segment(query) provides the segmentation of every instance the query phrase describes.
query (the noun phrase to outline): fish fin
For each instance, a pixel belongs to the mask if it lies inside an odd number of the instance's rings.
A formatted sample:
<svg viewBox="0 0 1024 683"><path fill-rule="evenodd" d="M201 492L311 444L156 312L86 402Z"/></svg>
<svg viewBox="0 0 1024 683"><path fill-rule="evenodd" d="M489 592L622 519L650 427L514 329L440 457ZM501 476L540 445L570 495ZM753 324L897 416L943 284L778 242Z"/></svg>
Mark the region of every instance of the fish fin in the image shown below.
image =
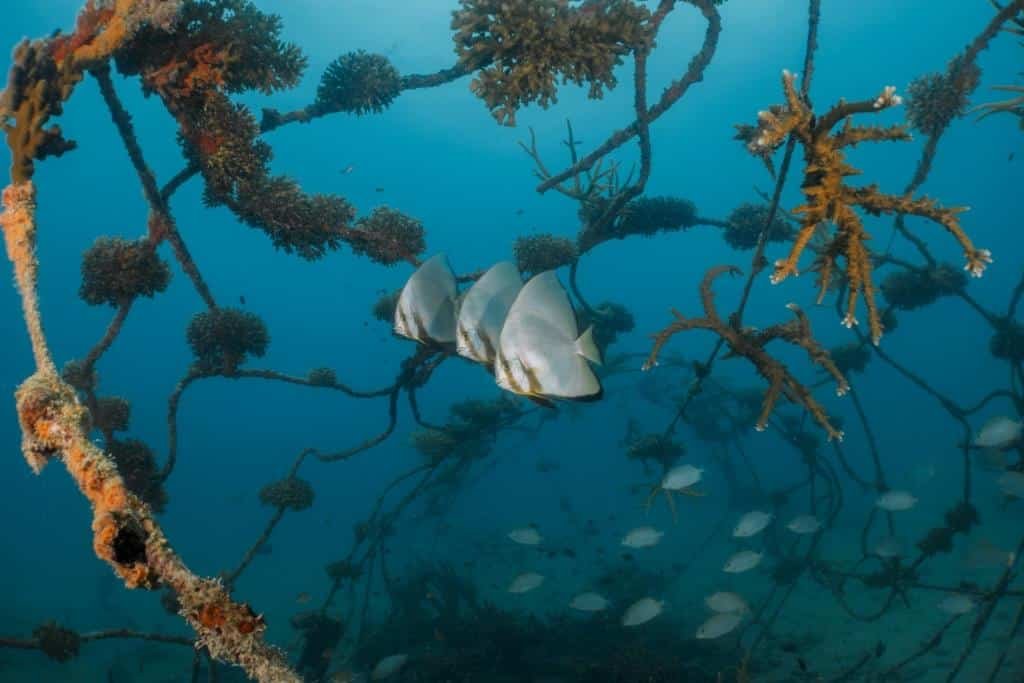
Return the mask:
<svg viewBox="0 0 1024 683"><path fill-rule="evenodd" d="M687 487L679 490L678 493L693 497L702 497L707 495L705 491L696 490L691 487Z"/></svg>
<svg viewBox="0 0 1024 683"><path fill-rule="evenodd" d="M577 402L597 402L603 399L604 389L603 391L603 386L598 383L598 389L596 393L579 396L567 397L567 400L571 400Z"/></svg>
<svg viewBox="0 0 1024 683"><path fill-rule="evenodd" d="M575 350L577 354L598 365L602 365L602 361L600 352L593 338L593 326L590 326L575 342Z"/></svg>
<svg viewBox="0 0 1024 683"><path fill-rule="evenodd" d="M554 401L545 397L537 395L530 395L528 394L524 397L537 405L552 410L557 410L557 408Z"/></svg>

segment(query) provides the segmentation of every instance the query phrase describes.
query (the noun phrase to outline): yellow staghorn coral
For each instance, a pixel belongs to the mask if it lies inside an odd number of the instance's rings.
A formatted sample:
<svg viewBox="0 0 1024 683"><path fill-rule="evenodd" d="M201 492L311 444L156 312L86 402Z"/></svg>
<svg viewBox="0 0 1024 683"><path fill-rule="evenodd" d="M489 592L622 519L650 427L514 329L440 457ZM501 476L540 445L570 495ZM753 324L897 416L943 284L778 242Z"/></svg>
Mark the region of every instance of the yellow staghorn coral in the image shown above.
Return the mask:
<svg viewBox="0 0 1024 683"><path fill-rule="evenodd" d="M234 602L219 582L194 575L173 551L147 505L127 489L112 459L89 440L90 412L80 402L73 388L59 377L44 337L38 305L34 184L29 181L7 187L2 194L3 208L0 219L8 255L12 263L38 370L16 392L18 418L23 435L23 453L36 474L55 456L61 456L66 468L93 508L93 542L95 554L109 564L129 588L152 588L167 584L177 593L182 613L198 634L197 644L208 648L213 657L240 665L255 680L286 683L300 680L289 667L283 654L262 641L265 623L247 604Z"/></svg>
<svg viewBox="0 0 1024 683"><path fill-rule="evenodd" d="M745 141L749 153L759 157L771 168L771 154L792 134L803 148L805 163L802 190L806 201L792 211L800 218L801 226L787 257L775 262L771 282L778 283L798 272L798 263L802 253L821 228L830 223L835 226L835 232L826 238L811 267L818 272L819 304L833 279L840 257L845 260L844 273L848 282L848 297L843 324L849 328L857 324L856 311L859 298L863 296L868 313L868 322L873 343L879 343L883 330L880 313L875 300L871 256L866 242L870 238L855 207L870 215L909 214L926 218L943 226L962 246L967 263L964 268L979 278L992 257L988 250L976 248L961 227L957 215L965 209L941 207L934 199L882 194L874 184L858 188L848 186L843 179L861 172L846 162L844 150L862 142L903 141L911 139L904 125L885 127L852 125L851 118L854 114L875 113L902 103L893 86L887 86L877 98L854 102L841 100L822 116L816 116L794 87L796 75L784 70L782 77L786 103L760 112L757 126L740 125L737 138ZM843 126L836 132L832 131L841 121Z"/></svg>
<svg viewBox="0 0 1024 683"><path fill-rule="evenodd" d="M705 315L701 318L687 318L673 309L676 320L654 336L654 345L643 367L646 372L654 367L663 346L676 333L699 329L714 332L729 348L729 356L746 358L753 364L757 372L769 383L755 427L759 431L763 431L780 396L784 396L793 402L803 406L825 431L829 439L842 440L844 434L833 426L823 406L814 398L809 389L793 376L786 365L772 357L764 347L773 340L781 340L804 349L811 361L820 366L836 381L836 394L842 397L849 389L849 384L824 348L813 338L806 314L794 303L786 306L794 313L795 319L760 330L752 328L738 328L733 324L722 320L714 303L713 282L721 274L736 274L741 271L733 266L719 266L709 270L705 275L700 286L700 295Z"/></svg>

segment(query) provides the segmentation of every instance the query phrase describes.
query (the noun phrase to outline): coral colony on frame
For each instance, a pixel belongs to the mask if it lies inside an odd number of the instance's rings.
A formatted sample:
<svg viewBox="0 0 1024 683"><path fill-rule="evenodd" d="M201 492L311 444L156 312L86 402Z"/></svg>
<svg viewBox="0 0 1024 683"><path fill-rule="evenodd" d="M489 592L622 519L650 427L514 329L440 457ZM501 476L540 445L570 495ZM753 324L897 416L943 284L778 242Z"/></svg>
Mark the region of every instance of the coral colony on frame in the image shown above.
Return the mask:
<svg viewBox="0 0 1024 683"><path fill-rule="evenodd" d="M770 680L896 680L930 655L959 618L972 624L942 680L952 680L967 667L998 606L1013 602L1016 616L1000 650L985 660L989 682L1019 666L1024 610L1016 552L984 547L979 556L1004 562L994 583L942 582L925 577L925 567L981 524L971 480L971 460L984 450L1011 505L1024 494L1020 416L1024 411L1024 328L1018 318L1024 276L998 311L968 295L969 276L982 277L994 254L974 243L966 209L921 194L948 128L994 117L1017 117L1024 129L1024 87L996 86L1010 98L986 103L978 93L983 53L1002 34L1024 35L1024 0L994 0L975 36L942 72L921 76L901 95L879 75L878 90L824 107L811 105L820 16L832 8L820 0L786 3L808 13L801 73L781 72L783 102L756 112L756 124L738 123L734 138L767 167L773 188L760 203L742 202L725 218L708 217L690 199L645 194L655 163L656 124L704 82L723 30L718 0L458 0L450 18L455 62L434 73L402 74L386 56L355 50L333 60L322 74L313 102L295 111L253 110L235 100L243 92L270 94L296 87L308 63L300 46L282 40L282 21L256 0L87 0L70 29L17 44L0 102L0 120L12 161L0 221L35 367L15 391L23 456L37 475L53 460L62 464L92 508L93 549L128 589L160 591L165 608L188 623L189 636L131 631L80 633L51 620L24 637L0 637L2 647L36 650L65 663L93 641L122 636L195 647L192 681L235 669L263 682L381 680L451 681L558 680L605 681L751 681L767 670L768 651L793 652L771 630L800 577L824 586L852 619L874 621L918 590L934 590L949 620L922 636L919 649L892 653L880 641L843 668L797 656L798 669ZM636 389L652 403L670 401L672 420L649 434L631 419L619 451L657 477L644 507L654 520L656 493L665 493L674 518L682 505L671 493L706 499L722 480L675 486L679 464L701 447L713 453L734 501L751 460L736 455L751 430L775 432L799 454L801 482L761 494L769 514L740 536L776 535L770 521L806 487L812 507L782 521L809 541L769 546L771 593L763 603L726 591L706 598L713 615L690 637L659 626L663 607L664 576L644 570L632 553L659 544L663 532L639 526L621 551L628 569L610 571L572 601L573 610L595 614L593 622L520 616L485 600L465 573L446 563L426 564L404 577L388 566L388 538L414 505L440 518L457 490L475 478L504 432L536 432L577 405L551 410L505 393L453 403L442 425L424 419L417 394L455 354L446 344L410 344L389 385L369 391L353 389L327 366L300 377L251 365L267 352L272 336L258 315L227 304L195 260L169 201L185 183L202 183L202 200L265 234L283 257L313 261L344 248L383 267L417 268L430 256L423 222L385 205L363 213L342 195L308 193L295 179L272 172L269 131L331 115L374 116L411 89L467 86L500 125L515 126L521 108L554 108L565 84L580 86L595 101L616 87L630 89L633 112L603 143L586 146L567 123L565 167L544 158L533 129L521 144L543 194L555 192L576 203L579 228L574 238L539 232L509 240L508 255L525 278L561 268L583 332L589 328L604 357L601 380L645 369ZM282 382L386 403L386 429L341 451L302 448L284 477L258 490L271 517L237 567L211 578L195 574L157 517L176 502L165 491L178 457L178 405L188 388L215 377ZM57 123L73 92L94 80L146 200L145 230L137 238L98 236L82 257L80 299L111 310L110 326L82 358L57 359L39 308L40 242L61 228L36 219L39 203L60 201L60 190L35 181L38 167L52 157L82 153ZM326 567L327 597L321 606L291 619L302 643L286 650L269 642L259 597L237 592L237 578L265 551L281 518L310 508L320 490L314 478L299 477L305 462L345 462L391 438L404 400L419 428L409 442L421 460L387 486L365 520L356 525L351 550ZM918 499L892 485L855 379L875 357L938 404L962 433L963 492L910 551L868 542ZM717 228L731 250L753 252L748 269L706 261L698 252L679 256L705 273L699 289L702 318L682 304L642 353L615 353L615 345L638 324L625 303L588 301L578 266L597 246L699 227ZM98 371L140 297L160 298L174 271L184 274L204 305L184 332L194 358L168 399L166 453L133 436L129 401L103 393ZM909 313L946 297L962 298L980 317L992 357L1007 367L1009 383L964 404L888 351L882 331L915 334ZM786 284L802 264L814 273L818 304L832 304L852 341L829 349L816 339L803 302L788 304L788 319L760 329L744 323L752 288ZM115 72L159 102L175 123L184 166L171 178L157 178L114 81ZM870 178L850 184L859 171L847 158L863 143L909 142L912 130L924 137L923 152L906 187L884 189ZM879 497L861 532L860 561L840 565L818 551L844 503L843 482ZM692 49L676 77L659 93L648 91L647 61L656 51ZM703 30L696 46L663 45L658 32L673 13L689 13ZM712 333L713 351L697 361L671 354L668 346L695 329ZM741 357L763 382L745 389L715 378L719 360ZM888 225L915 248L917 259L903 260L869 239L870 226ZM549 558L576 558L577 548L550 545L532 525L509 536ZM843 433L865 434L872 472L860 472L844 448ZM853 404L858 422L846 425L821 402L822 386ZM983 409L994 400L1010 404L1017 416L976 431ZM737 575L757 566L763 555L744 547L724 569ZM544 576L524 570L509 586L512 594L540 590ZM934 245L952 236L964 260L950 265L933 255ZM391 324L399 292L382 292L372 316ZM729 276L743 286L738 301L716 301L714 289ZM859 589L886 597L870 614L848 596ZM783 206L786 179L799 183L803 204ZM612 155L635 144L638 164L627 170ZM769 243L784 243L789 254L771 264L764 254ZM390 603L383 616L366 606L381 589ZM733 649L702 649L702 641L736 637ZM471 285L490 264L482 264L454 280ZM907 122L872 126L871 119L900 113ZM630 605L623 618L602 619L601 611ZM536 470L546 474L571 464L540 461ZM667 388L649 384L668 371L677 381ZM579 538L600 533L589 519ZM696 435L688 445L679 433L685 425Z"/></svg>

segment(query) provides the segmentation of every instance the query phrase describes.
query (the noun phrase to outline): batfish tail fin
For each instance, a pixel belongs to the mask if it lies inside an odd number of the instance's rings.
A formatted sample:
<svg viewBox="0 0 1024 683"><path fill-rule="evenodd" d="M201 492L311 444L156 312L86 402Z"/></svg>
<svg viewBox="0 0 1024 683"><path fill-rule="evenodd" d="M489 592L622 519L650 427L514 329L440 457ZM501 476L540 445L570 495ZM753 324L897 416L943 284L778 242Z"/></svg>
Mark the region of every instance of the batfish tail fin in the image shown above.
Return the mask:
<svg viewBox="0 0 1024 683"><path fill-rule="evenodd" d="M577 354L598 365L602 364L601 354L593 338L593 326L590 326L575 342L574 348Z"/></svg>

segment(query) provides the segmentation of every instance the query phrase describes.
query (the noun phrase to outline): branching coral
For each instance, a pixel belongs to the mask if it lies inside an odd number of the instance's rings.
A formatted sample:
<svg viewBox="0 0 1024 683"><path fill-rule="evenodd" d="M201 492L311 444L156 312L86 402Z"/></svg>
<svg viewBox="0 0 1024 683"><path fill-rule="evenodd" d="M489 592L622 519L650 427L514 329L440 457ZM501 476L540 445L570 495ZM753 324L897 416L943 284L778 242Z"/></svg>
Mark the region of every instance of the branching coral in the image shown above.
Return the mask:
<svg viewBox="0 0 1024 683"><path fill-rule="evenodd" d="M199 368L205 372L233 373L248 355L263 356L269 343L269 335L263 321L253 313L231 308L225 308L200 312L193 317L188 327L186 336Z"/></svg>
<svg viewBox="0 0 1024 683"><path fill-rule="evenodd" d="M867 364L871 358L871 353L868 347L863 344L852 342L830 349L829 354L837 368L845 377L853 373L862 373L866 368Z"/></svg>
<svg viewBox="0 0 1024 683"><path fill-rule="evenodd" d="M732 248L740 250L748 250L756 247L761 232L764 228L768 217L769 206L745 203L734 209L728 216L724 230L724 239ZM776 242L792 239L794 231L790 224L777 213L767 231L767 241Z"/></svg>
<svg viewBox="0 0 1024 683"><path fill-rule="evenodd" d="M850 328L857 323L856 310L859 297L864 296L872 341L877 344L881 338L883 327L874 296L871 256L866 243L869 238L856 207L871 215L890 214L910 214L926 218L941 225L956 238L964 250L967 271L979 278L992 258L988 250L976 248L960 226L957 216L963 209L942 208L933 199L881 194L875 185L856 188L845 185L844 178L859 172L845 161L845 149L863 142L908 140L909 136L903 126L882 127L852 125L851 117L856 114L880 112L901 102L893 87L887 87L877 98L854 102L841 101L822 116L815 116L794 87L795 75L787 71L781 76L787 104L760 112L758 126L741 126L737 137L744 140L750 153L767 161L791 134L804 148L805 165L802 189L806 202L792 211L801 218L801 227L787 258L776 261L771 279L774 284L798 273L798 259L812 239L830 223L835 225L835 232L827 237L812 266L816 270L820 302L831 283L841 257L845 260L844 273L848 282L847 306L843 324ZM833 134L832 129L841 122L844 126Z"/></svg>
<svg viewBox="0 0 1024 683"><path fill-rule="evenodd" d="M1020 362L1024 361L1024 325L1012 320L1002 319L997 330L990 340L989 345L990 353L995 357Z"/></svg>
<svg viewBox="0 0 1024 683"><path fill-rule="evenodd" d="M641 462L645 464L652 462L657 463L663 470L667 470L681 457L685 454L685 447L680 443L669 437L662 434L645 434L637 437L628 442L626 452L627 458Z"/></svg>
<svg viewBox="0 0 1024 683"><path fill-rule="evenodd" d="M102 432L109 433L128 430L130 415L130 403L122 397L99 397L96 402L96 408L92 413L94 426Z"/></svg>
<svg viewBox="0 0 1024 683"><path fill-rule="evenodd" d="M966 62L961 54L950 61L945 74L934 73L919 77L909 84L906 104L907 118L913 128L927 135L938 135L955 119L963 115L967 109L970 94L977 88L982 72L975 62Z"/></svg>
<svg viewBox="0 0 1024 683"><path fill-rule="evenodd" d="M848 384L825 350L812 338L808 317L794 304L787 305L796 317L791 321L774 325L763 330L737 329L721 319L714 304L713 280L721 274L740 272L735 267L722 266L711 269L704 277L700 289L705 316L701 318L687 318L677 311L672 311L677 320L654 336L654 345L643 368L648 370L655 366L662 347L676 333L697 329L708 330L719 336L729 348L731 355L746 358L769 384L755 428L759 431L765 430L768 419L780 396L784 396L790 400L803 406L825 431L830 439L842 439L842 432L833 427L826 412L813 396L808 388L798 381L784 364L772 357L764 348L768 343L778 339L802 348L813 362L825 369L835 379L838 395L843 395L848 389Z"/></svg>
<svg viewBox="0 0 1024 683"><path fill-rule="evenodd" d="M534 274L572 264L578 257L578 252L575 244L570 239L548 234L529 235L516 238L513 249L517 265L521 273Z"/></svg>
<svg viewBox="0 0 1024 683"><path fill-rule="evenodd" d="M291 476L267 485L260 490L259 495L260 501L269 506L297 511L301 511L310 507L314 500L314 491L311 485L306 481L297 477Z"/></svg>
<svg viewBox="0 0 1024 683"><path fill-rule="evenodd" d="M470 460L484 457L488 454L501 427L519 417L523 413L513 400L503 397L494 401L467 400L451 405L449 420L441 428L430 428L416 432L411 437L411 444L424 458L427 463L435 465L450 457Z"/></svg>
<svg viewBox="0 0 1024 683"><path fill-rule="evenodd" d="M967 279L963 272L948 264L939 263L920 269L903 269L892 272L882 281L880 288L887 301L897 309L911 310L931 304L942 296L950 296L965 291Z"/></svg>
<svg viewBox="0 0 1024 683"><path fill-rule="evenodd" d="M166 263L159 258L148 240L129 241L119 238L100 237L84 254L81 268L83 281L78 293L85 302L93 305L106 304L117 306L140 296L152 297L155 293L164 291L169 283L170 271Z"/></svg>
<svg viewBox="0 0 1024 683"><path fill-rule="evenodd" d="M167 501L167 494L157 479L158 468L152 450L143 442L136 439L118 440L114 439L106 444L111 457L117 466L119 473L124 480L126 488L150 506L153 511L159 513L163 511Z"/></svg>
<svg viewBox="0 0 1024 683"><path fill-rule="evenodd" d="M578 239L580 251L588 251L598 244L611 239L623 239L632 235L651 236L660 232L686 229L697 224L698 220L696 206L689 200L671 197L640 197L625 204L615 218L602 227L600 217L608 207L610 200L594 200L583 204L584 212L584 227Z"/></svg>
<svg viewBox="0 0 1024 683"><path fill-rule="evenodd" d="M324 367L315 368L309 372L307 378L310 384L317 386L329 387L337 385L337 375L333 369Z"/></svg>
<svg viewBox="0 0 1024 683"><path fill-rule="evenodd" d="M635 320L629 309L620 304L612 302L603 302L590 309L583 311L579 316L579 325L581 330L593 325L593 334L595 341L602 353L617 340L619 334L627 333L633 330L635 326Z"/></svg>
<svg viewBox="0 0 1024 683"><path fill-rule="evenodd" d="M518 108L535 101L545 108L557 100L556 79L588 86L590 98L600 98L604 90L613 88L617 82L613 72L624 56L647 45L650 37L646 27L650 14L647 9L631 0L588 0L575 7L566 0L460 0L460 8L453 12L452 26L459 63L471 69L481 67L470 88L483 100L499 123L514 126Z"/></svg>
<svg viewBox="0 0 1024 683"><path fill-rule="evenodd" d="M40 648L47 657L58 662L65 662L71 660L79 654L81 638L77 632L61 626L54 621L50 621L34 629L32 636L38 640Z"/></svg>
<svg viewBox="0 0 1024 683"><path fill-rule="evenodd" d="M395 318L395 310L397 305L397 301L400 294L400 290L395 292L381 294L375 302L372 308L373 317L377 320L385 323L392 324Z"/></svg>
<svg viewBox="0 0 1024 683"><path fill-rule="evenodd" d="M334 195L305 194L293 179L269 175L270 147L257 138L262 128L246 107L232 103L226 95L253 89L269 92L295 84L306 63L297 46L280 41L280 17L262 13L246 0L190 0L185 4L178 30L169 35L144 31L118 54L118 68L125 74L140 74L146 90L158 94L179 123L180 140L191 163L200 170L207 184L204 198L212 205L226 205L244 222L267 233L277 247L312 260L348 241L356 250L384 263L407 259L423 250L422 236L411 223L390 221L391 230L376 234L350 226L356 211L344 198ZM340 82L331 76L320 93L324 98L339 97ZM370 106L323 100L322 106ZM383 67L375 62L375 72L380 78Z"/></svg>
<svg viewBox="0 0 1024 683"><path fill-rule="evenodd" d="M321 77L314 106L316 113L340 111L359 115L369 112L380 112L387 108L400 92L401 84L399 73L386 57L359 50L341 56L331 63Z"/></svg>
<svg viewBox="0 0 1024 683"><path fill-rule="evenodd" d="M426 249L423 226L421 222L399 211L384 206L374 209L369 216L358 219L355 229L349 233L353 251L358 254L363 254L375 261L384 265L391 265L403 261L411 262Z"/></svg>

